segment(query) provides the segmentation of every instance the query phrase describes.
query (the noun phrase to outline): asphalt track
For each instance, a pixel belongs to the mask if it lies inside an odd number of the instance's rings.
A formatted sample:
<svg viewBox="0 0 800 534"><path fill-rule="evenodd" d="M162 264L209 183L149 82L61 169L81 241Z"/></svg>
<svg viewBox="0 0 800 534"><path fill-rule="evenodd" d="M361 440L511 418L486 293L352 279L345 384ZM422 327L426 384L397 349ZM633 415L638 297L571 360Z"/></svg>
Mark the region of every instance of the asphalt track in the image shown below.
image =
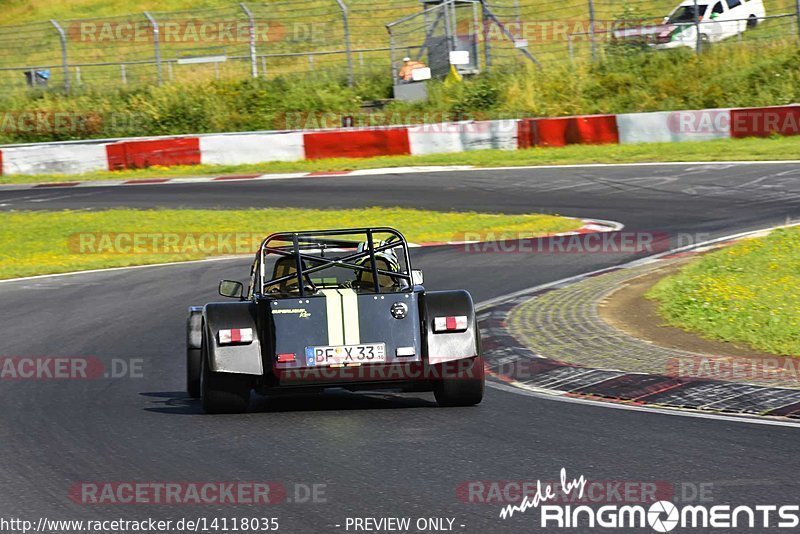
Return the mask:
<svg viewBox="0 0 800 534"><path fill-rule="evenodd" d="M674 485L712 483L714 504L797 504L799 493L798 429L628 411L544 399L491 388L478 408L437 409L430 395L357 394L341 393L302 399L255 399L251 413L237 416L207 416L182 392L185 307L214 299L219 278L245 278L247 260L231 260L55 277L0 284L0 356L93 356L105 361L143 359L143 378L57 381L3 381L0 387L0 512L4 517L82 519L277 516L283 532L343 532L346 517L453 517L456 532L528 532L537 530L538 512L532 510L501 521L499 505L464 503L456 496L459 485L468 481L556 480L562 466L570 475L608 481L655 481ZM554 213L624 222L628 231L643 230L692 235L698 240L775 225L800 215L800 167L791 163L759 165L676 165L547 170L526 169L353 177L324 177L277 181L0 192L0 209L97 209L117 206L214 208L280 206L320 207L413 206L436 209ZM438 247L414 250L415 265L424 269L428 288L468 288L479 301L524 288L634 259L634 254L469 254L458 248ZM238 481L280 481L292 490L294 484L325 484L325 503L289 502L266 508L247 506L89 506L74 504L67 495L72 483L92 481Z"/></svg>

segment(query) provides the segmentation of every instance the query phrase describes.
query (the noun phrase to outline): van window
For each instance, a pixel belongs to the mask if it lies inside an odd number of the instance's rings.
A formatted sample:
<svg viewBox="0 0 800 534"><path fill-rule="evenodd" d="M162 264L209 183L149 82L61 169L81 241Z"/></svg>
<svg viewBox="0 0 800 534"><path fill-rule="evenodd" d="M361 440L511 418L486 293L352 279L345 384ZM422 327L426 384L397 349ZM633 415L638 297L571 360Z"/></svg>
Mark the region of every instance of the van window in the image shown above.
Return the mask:
<svg viewBox="0 0 800 534"><path fill-rule="evenodd" d="M741 0L727 0L727 4L730 9L732 9L741 5Z"/></svg>
<svg viewBox="0 0 800 534"><path fill-rule="evenodd" d="M722 2L720 0L714 7L712 11L712 15L715 14L722 14L724 10Z"/></svg>
<svg viewBox="0 0 800 534"><path fill-rule="evenodd" d="M668 20L668 23L686 23L695 21L695 11L694 6L680 6L672 15ZM696 14L700 17L704 16L707 6L708 5L698 4L697 9L698 13Z"/></svg>

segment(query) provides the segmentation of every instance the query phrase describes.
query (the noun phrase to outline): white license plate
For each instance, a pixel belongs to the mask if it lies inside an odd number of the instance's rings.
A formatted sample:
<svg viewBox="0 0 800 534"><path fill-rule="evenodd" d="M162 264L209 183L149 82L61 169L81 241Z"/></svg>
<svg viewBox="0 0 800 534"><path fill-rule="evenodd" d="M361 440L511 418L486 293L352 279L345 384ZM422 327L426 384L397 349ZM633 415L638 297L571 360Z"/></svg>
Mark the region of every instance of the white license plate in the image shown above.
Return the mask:
<svg viewBox="0 0 800 534"><path fill-rule="evenodd" d="M378 344L364 344L344 346L328 346L306 347L306 363L307 367L316 366L347 365L355 364L380 363L386 362L386 353L385 344L382 343Z"/></svg>

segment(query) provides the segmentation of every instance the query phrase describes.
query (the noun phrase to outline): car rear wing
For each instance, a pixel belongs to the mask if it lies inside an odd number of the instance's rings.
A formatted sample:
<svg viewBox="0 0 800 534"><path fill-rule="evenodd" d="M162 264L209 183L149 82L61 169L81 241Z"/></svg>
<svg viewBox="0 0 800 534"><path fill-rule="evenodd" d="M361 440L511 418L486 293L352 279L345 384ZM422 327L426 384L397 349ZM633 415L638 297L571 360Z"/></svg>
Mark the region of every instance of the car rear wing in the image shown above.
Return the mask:
<svg viewBox="0 0 800 534"><path fill-rule="evenodd" d="M261 242L259 253L259 292L263 294L266 287L296 279L300 297L307 296L307 276L331 267L341 267L358 271L371 272L375 293L381 293L379 274L406 281L406 291L412 291L414 286L408 244L404 236L396 229L389 227L374 227L372 228L360 228L272 233ZM296 272L275 278L268 277L265 271L267 255L293 258ZM401 248L405 268L397 272L381 269L377 267L376 254L381 252ZM337 258L325 257L325 250L338 251L358 248L361 243L365 244L362 250ZM356 262L365 258L370 258L367 267ZM386 238L376 242L375 235ZM364 237L354 241L352 237Z"/></svg>

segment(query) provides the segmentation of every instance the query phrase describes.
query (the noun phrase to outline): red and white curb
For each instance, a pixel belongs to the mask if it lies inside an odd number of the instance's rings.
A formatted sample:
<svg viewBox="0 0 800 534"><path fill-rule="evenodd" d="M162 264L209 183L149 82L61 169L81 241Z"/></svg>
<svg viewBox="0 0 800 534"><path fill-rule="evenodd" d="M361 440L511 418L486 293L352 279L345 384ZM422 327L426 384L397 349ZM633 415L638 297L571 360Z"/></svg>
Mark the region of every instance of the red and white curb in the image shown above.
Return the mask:
<svg viewBox="0 0 800 534"><path fill-rule="evenodd" d="M558 401L574 402L604 407L701 418L796 427L800 425L797 421L783 421L771 412L759 418L752 414L738 413L714 413L684 406L675 406L642 400L617 399L609 397L577 393L559 389L559 382L546 387L526 383L491 370L487 360L487 373L495 380L487 382L489 386L515 393L525 394ZM681 247L624 264L594 271L559 280L481 302L476 306L480 320L487 320L492 313L502 311L503 307L516 307L519 303L550 290L563 288L588 278L624 269L629 269L680 257L690 257L744 240L766 236L776 229L800 226L799 222L787 221L786 224L760 230L739 233ZM628 373L612 369L587 368L581 368L587 376L595 373L598 383L615 378L606 375L616 373L618 378L623 375L637 377L646 382L650 379L663 378L656 375L641 373ZM563 365L545 355L530 353L535 360ZM797 390L760 388L765 391L769 390L785 394L800 394ZM734 389L745 386L754 388L761 387L722 381L723 387L727 385ZM503 319L501 325L501 337L511 336ZM655 395L665 392L653 389L647 395ZM503 358L508 360L509 356L503 352ZM597 384L589 383L586 388Z"/></svg>

